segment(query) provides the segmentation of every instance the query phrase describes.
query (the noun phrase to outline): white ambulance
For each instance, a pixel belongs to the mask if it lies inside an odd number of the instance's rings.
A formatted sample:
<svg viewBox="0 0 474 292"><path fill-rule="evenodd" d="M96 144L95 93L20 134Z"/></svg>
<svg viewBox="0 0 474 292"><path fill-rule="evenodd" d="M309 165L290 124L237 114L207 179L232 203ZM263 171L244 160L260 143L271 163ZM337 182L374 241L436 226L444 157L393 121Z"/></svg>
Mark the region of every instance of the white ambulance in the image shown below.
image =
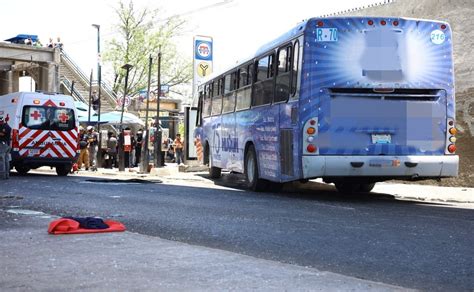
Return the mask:
<svg viewBox="0 0 474 292"><path fill-rule="evenodd" d="M0 114L12 129L11 150L11 167L16 169L19 174L26 174L29 170L44 166L55 167L58 176L65 176L70 172L72 165L78 157L78 130L79 124L73 98L63 94L32 92L18 92L0 96Z"/></svg>

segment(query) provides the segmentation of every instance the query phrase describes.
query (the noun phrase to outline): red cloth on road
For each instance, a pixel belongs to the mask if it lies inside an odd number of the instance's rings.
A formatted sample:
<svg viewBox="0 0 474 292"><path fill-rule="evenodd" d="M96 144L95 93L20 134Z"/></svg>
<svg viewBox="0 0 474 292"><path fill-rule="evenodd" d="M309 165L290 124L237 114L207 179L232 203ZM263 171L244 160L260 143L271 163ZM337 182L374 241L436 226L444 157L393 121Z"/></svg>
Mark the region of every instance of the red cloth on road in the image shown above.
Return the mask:
<svg viewBox="0 0 474 292"><path fill-rule="evenodd" d="M63 234L75 234L92 233L115 232L122 232L126 230L125 226L121 223L117 221L109 220L104 220L104 223L110 227L106 229L87 229L79 227L79 222L71 219L60 218L51 222L48 229L48 233L56 235Z"/></svg>

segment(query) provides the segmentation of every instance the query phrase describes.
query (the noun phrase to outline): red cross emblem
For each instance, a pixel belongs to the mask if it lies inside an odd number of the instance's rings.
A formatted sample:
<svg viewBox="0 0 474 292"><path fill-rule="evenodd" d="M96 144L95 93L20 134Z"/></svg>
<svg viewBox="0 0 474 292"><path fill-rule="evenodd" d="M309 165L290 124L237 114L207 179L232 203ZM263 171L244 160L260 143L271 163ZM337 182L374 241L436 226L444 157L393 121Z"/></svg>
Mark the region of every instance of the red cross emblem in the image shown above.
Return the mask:
<svg viewBox="0 0 474 292"><path fill-rule="evenodd" d="M67 123L68 119L69 121L69 117L66 113L62 112L59 116L60 117L58 117L61 123Z"/></svg>
<svg viewBox="0 0 474 292"><path fill-rule="evenodd" d="M40 112L39 114L39 112L35 110L32 114L29 115L35 120L38 120L42 116Z"/></svg>

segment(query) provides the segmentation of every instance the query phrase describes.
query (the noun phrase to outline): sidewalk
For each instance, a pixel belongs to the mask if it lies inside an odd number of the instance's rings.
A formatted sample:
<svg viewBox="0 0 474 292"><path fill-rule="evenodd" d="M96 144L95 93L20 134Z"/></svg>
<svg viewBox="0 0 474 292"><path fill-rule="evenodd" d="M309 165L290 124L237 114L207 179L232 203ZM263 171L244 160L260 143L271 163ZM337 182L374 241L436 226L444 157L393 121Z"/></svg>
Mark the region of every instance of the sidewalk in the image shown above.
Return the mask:
<svg viewBox="0 0 474 292"><path fill-rule="evenodd" d="M158 291L162 290L183 291L220 291L225 290L246 291L250 290L267 291L391 291L407 290L403 288L298 266L265 260L225 251L175 242L128 232L55 236L47 234L47 226L54 218L44 214L22 215L8 213L9 227L0 229L0 290L37 290L60 291L83 289L105 291ZM6 214L0 214L1 219Z"/></svg>

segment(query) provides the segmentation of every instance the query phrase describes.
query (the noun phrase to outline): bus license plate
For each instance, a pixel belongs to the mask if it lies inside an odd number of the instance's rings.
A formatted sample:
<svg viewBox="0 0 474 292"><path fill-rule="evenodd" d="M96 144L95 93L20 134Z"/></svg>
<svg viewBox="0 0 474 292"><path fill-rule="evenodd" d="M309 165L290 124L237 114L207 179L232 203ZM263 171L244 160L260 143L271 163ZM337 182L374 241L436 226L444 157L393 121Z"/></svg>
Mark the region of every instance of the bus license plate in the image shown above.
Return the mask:
<svg viewBox="0 0 474 292"><path fill-rule="evenodd" d="M391 143L391 135L389 134L372 134L372 143L375 144L386 144Z"/></svg>

